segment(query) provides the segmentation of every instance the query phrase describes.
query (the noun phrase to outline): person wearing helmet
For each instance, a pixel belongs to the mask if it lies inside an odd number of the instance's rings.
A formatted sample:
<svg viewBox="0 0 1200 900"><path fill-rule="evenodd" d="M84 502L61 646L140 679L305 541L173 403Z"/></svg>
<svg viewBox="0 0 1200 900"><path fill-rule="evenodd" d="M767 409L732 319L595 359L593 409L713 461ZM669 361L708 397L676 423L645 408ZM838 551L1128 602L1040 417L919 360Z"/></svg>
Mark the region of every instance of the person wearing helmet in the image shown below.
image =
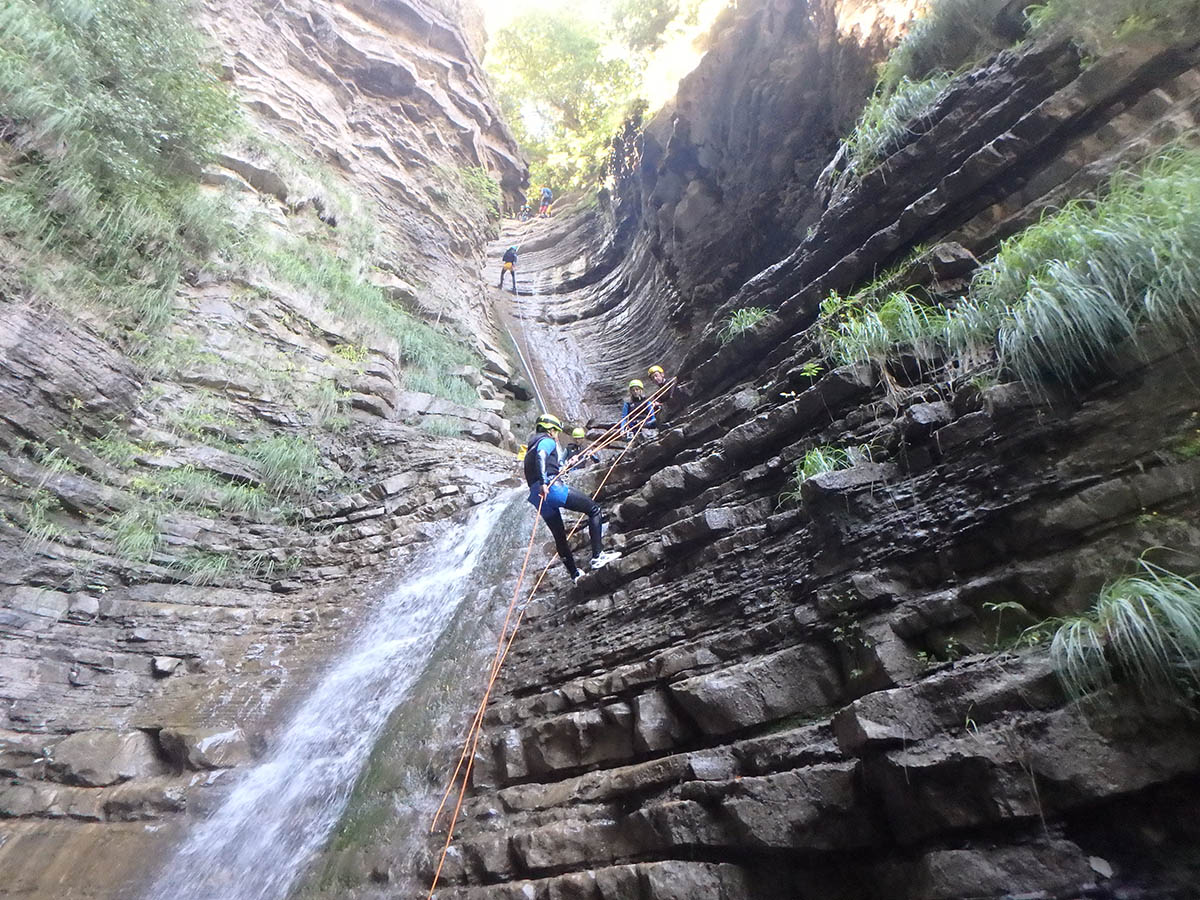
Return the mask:
<svg viewBox="0 0 1200 900"><path fill-rule="evenodd" d="M566 444L565 449L565 454L563 460L564 465L579 456L583 453L583 444L586 439L586 432L584 428L580 427L575 427L571 433L571 441ZM586 466L596 458L590 454L575 464L578 467Z"/></svg>
<svg viewBox="0 0 1200 900"><path fill-rule="evenodd" d="M540 196L539 217L544 218L548 217L550 206L553 200L553 194L551 190L548 186L543 186L540 191Z"/></svg>
<svg viewBox="0 0 1200 900"><path fill-rule="evenodd" d="M668 381L662 366L655 364L648 369L647 374L653 382L656 394ZM656 411L656 417L659 427L663 427L663 406L671 400L675 390L676 385L672 384L659 394L659 405Z"/></svg>
<svg viewBox="0 0 1200 900"><path fill-rule="evenodd" d="M513 293L516 294L515 273L515 266L517 259L517 246L509 246L502 257L502 269L501 269L499 286L502 290L504 277L506 272L511 275Z"/></svg>
<svg viewBox="0 0 1200 900"><path fill-rule="evenodd" d="M653 401L645 402L644 383L638 379L634 379L629 382L629 396L623 404L620 422L621 433L624 437L628 437L641 426L642 430L649 428L657 428L657 421L656 417L657 407Z"/></svg>
<svg viewBox="0 0 1200 900"><path fill-rule="evenodd" d="M559 454L556 436L562 429L561 420L550 414L544 413L537 418L534 434L527 441L528 450L524 460L524 472L529 489L529 503L540 509L540 514L553 535L557 551L573 581L578 581L581 576L570 548L560 510L564 508L587 515L592 555L590 568L595 571L618 557L617 553L603 550L601 509L594 499L556 479L560 469Z"/></svg>

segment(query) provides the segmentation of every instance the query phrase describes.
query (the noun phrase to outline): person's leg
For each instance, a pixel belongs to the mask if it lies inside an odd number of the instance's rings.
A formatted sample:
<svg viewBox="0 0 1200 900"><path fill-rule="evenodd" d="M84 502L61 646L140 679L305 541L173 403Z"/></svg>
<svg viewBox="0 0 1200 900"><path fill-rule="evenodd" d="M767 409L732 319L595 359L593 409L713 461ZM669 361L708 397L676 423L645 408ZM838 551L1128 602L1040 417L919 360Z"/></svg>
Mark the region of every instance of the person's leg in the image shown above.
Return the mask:
<svg viewBox="0 0 1200 900"><path fill-rule="evenodd" d="M502 290L503 285L503 281L505 272L505 268L502 264L499 286Z"/></svg>
<svg viewBox="0 0 1200 900"><path fill-rule="evenodd" d="M543 507L541 514L553 536L558 554L562 560L572 578L578 576L578 570L567 539L565 527L560 513L557 508L547 509Z"/></svg>
<svg viewBox="0 0 1200 900"><path fill-rule="evenodd" d="M593 558L599 556L602 551L602 514L601 509L591 497L573 488L568 488L567 498L562 505L569 510L586 514L588 518L589 533Z"/></svg>

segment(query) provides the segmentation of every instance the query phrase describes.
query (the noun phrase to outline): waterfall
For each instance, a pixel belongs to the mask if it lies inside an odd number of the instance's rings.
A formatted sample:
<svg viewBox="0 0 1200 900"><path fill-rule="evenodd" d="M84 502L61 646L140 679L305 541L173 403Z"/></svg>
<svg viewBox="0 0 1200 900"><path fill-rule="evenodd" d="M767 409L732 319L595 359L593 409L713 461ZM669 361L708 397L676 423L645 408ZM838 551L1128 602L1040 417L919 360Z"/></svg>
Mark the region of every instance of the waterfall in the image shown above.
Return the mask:
<svg viewBox="0 0 1200 900"><path fill-rule="evenodd" d="M425 669L442 635L475 582L495 575L486 551L501 542L488 540L513 500L511 493L479 507L465 523L456 523L418 558L403 580L364 622L342 659L334 662L295 711L265 761L242 774L219 809L193 829L152 887L148 897L185 897L189 900L283 900L316 852L323 847L345 807L354 783L387 721Z"/></svg>

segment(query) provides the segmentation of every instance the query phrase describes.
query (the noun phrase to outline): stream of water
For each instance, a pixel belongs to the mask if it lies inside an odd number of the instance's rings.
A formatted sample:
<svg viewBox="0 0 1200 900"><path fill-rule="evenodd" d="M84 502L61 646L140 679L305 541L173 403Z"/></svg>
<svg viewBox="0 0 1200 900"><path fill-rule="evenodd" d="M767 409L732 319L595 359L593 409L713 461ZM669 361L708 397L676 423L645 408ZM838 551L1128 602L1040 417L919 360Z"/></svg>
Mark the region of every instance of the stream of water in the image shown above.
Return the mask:
<svg viewBox="0 0 1200 900"><path fill-rule="evenodd" d="M219 809L193 829L153 886L148 897L177 897L189 900L282 900L327 838L343 812L356 779L391 714L404 700L428 663L440 637L477 578L485 578L484 553L489 536L514 498L510 493L483 505L464 523L454 523L413 565L403 580L362 625L343 658L332 665L296 709L265 761L242 774Z"/></svg>

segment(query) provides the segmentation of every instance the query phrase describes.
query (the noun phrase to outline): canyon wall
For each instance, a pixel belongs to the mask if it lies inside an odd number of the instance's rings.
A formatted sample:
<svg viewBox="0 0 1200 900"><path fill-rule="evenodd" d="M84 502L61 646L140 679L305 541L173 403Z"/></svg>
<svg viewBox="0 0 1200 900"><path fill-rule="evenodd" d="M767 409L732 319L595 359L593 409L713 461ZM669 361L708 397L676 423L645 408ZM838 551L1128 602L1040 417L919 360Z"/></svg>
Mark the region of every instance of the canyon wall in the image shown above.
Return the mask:
<svg viewBox="0 0 1200 900"><path fill-rule="evenodd" d="M571 415L610 423L623 381L662 361L682 379L657 437L634 448L601 495L623 557L573 589L556 580L527 610L485 723L473 788L438 894L458 898L861 898L931 900L972 897L1187 897L1195 893L1200 732L1185 706L1120 685L1084 703L1068 702L1042 647L1014 643L1027 624L1087 609L1105 582L1125 572L1142 553L1183 572L1196 570L1198 468L1189 446L1197 425L1196 356L1184 337L1117 353L1076 389L964 377L910 357L884 376L874 364L824 370L815 321L830 290L848 291L907 259L892 281L952 298L1001 241L1165 144L1194 138L1200 107L1200 35L1169 42L1149 34L1089 59L1065 38L1024 42L960 73L871 172L834 194L815 177L837 149L827 143L799 153L793 189L796 230L779 229L746 186L770 183L770 158L741 143L748 133L823 118L833 130L838 102L818 93L802 115L726 130L706 123L742 114L727 98L768 96L792 70L757 42L766 22L812 22L789 4L744 4L717 45L756 47L754 57L710 55L688 83L725 86L648 123L643 154L616 191L609 225L563 221L538 248L542 293L517 303L537 347L563 339L571 350L541 357L545 380ZM791 475L809 449L871 447L847 468L815 476L797 490ZM757 305L770 315L734 339L720 339L730 312ZM728 155L746 166L717 200L708 161ZM756 210L761 238L731 239L728 210ZM670 184L673 203L654 205L655 192ZM798 146L777 136L782 158Z"/></svg>
<svg viewBox="0 0 1200 900"><path fill-rule="evenodd" d="M497 112L478 62L483 32L476 9L465 27L456 19L465 4L284 2L210 3L199 11L221 59L222 76L243 104L243 123L199 177L237 223L255 218L281 249L231 265L196 259L181 285L170 325L152 339L133 346L92 310L70 310L16 291L0 297L0 769L0 896L132 897L198 811L212 810L235 768L254 761L268 745L281 715L343 646L343 636L404 573L412 554L444 529L440 522L491 497L511 475L516 382L477 275L497 218L476 186L489 174L510 194L523 186L525 164ZM340 301L358 285L347 252L365 245L366 275L412 326L412 339L463 347L460 367L416 376L411 347ZM298 490L271 477L277 455L290 453ZM332 293L320 281L346 274Z"/></svg>

